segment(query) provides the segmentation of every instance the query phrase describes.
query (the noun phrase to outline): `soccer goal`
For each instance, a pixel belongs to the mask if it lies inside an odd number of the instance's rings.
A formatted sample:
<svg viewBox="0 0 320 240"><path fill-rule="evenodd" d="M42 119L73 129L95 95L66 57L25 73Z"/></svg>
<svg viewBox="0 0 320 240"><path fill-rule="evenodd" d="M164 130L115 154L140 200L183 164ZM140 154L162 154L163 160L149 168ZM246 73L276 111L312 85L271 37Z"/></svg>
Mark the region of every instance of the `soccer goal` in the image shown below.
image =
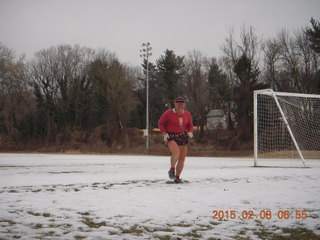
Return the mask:
<svg viewBox="0 0 320 240"><path fill-rule="evenodd" d="M271 160L271 162L277 164L277 160L290 160L285 162L290 164L291 161L300 159L304 167L307 167L306 159L320 159L320 95L278 92L268 89L254 91L254 166L261 166L265 160Z"/></svg>

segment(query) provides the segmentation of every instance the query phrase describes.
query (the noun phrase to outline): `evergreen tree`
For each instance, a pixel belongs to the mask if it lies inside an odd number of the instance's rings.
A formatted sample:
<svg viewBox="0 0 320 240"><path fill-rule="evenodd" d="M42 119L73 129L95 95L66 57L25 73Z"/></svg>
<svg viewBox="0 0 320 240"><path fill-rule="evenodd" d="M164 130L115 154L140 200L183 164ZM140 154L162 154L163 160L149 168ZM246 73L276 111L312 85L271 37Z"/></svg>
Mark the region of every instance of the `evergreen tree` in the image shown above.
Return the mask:
<svg viewBox="0 0 320 240"><path fill-rule="evenodd" d="M165 51L165 55L161 56L156 62L158 76L160 83L161 88L163 86L166 92L165 91L165 95L166 101L162 103L164 104L169 102L172 103L177 96L182 94L182 89L179 89L180 80L181 80L184 73L183 74L184 62L184 56L176 56L172 50L167 50Z"/></svg>
<svg viewBox="0 0 320 240"><path fill-rule="evenodd" d="M212 63L209 70L208 77L208 81L210 86L210 90L212 99L212 108L218 108L222 107L231 100L231 89L228 83L228 80L226 75L224 74L216 63Z"/></svg>
<svg viewBox="0 0 320 240"><path fill-rule="evenodd" d="M311 44L311 48L318 54L320 54L320 22L315 20L312 17L310 21L312 25L312 28L308 28L306 32L307 35ZM316 81L317 93L320 93L320 74L319 69L316 69Z"/></svg>
<svg viewBox="0 0 320 240"><path fill-rule="evenodd" d="M105 138L110 146L122 142L125 138L127 127L132 109L135 107L135 101L132 90L134 80L129 73L129 69L124 65L119 62L116 58L106 61L100 58L91 63L91 68L89 72L89 76L94 82L93 90L92 91L95 96L97 111L99 117L98 121L106 127L106 134Z"/></svg>
<svg viewBox="0 0 320 240"><path fill-rule="evenodd" d="M236 75L238 79L237 84L234 89L234 99L236 106L235 113L238 126L237 129L237 138L244 141L252 139L253 127L253 91L259 89L265 88L266 85L258 83L258 77L260 73L259 68L255 66L245 53L237 60L233 70Z"/></svg>
<svg viewBox="0 0 320 240"><path fill-rule="evenodd" d="M230 84L229 86L227 75L223 73L219 66L214 62L210 65L210 67L208 75L208 80L210 88L210 95L212 103L212 108L214 109L218 108L222 108L227 115L228 129L233 129L233 126L231 114L231 108L232 90Z"/></svg>
<svg viewBox="0 0 320 240"><path fill-rule="evenodd" d="M312 27L313 28L308 28L306 32L308 36L311 43L311 47L318 53L320 53L320 22L315 20L316 19L311 18L310 23L311 21Z"/></svg>

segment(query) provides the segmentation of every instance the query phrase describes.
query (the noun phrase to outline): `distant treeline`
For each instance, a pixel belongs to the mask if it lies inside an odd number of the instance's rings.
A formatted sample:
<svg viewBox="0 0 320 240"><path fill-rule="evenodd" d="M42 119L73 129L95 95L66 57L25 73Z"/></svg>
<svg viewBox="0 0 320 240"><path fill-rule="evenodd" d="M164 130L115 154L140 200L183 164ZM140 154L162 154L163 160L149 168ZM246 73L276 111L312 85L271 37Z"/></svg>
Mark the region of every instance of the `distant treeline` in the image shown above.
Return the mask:
<svg viewBox="0 0 320 240"><path fill-rule="evenodd" d="M85 135L84 139L94 136L110 147L130 140L130 130L145 128L146 110L146 80L147 62L145 58L142 62L142 68L129 66L121 62L114 53L107 50L98 50L80 46L60 45L38 51L31 60L16 56L15 51L0 43L0 145L2 150L20 146L33 141L44 144L54 144L76 132ZM176 96L185 96L187 100L187 107L192 114L195 125L200 126L200 130L196 140L201 142L205 135L206 115L211 109L223 109L228 117L228 128L235 132L230 141L246 142L252 139L253 90L267 88L271 88L276 91L307 93L320 93L319 59L320 39L320 23L312 18L310 26L293 34L285 30L280 31L274 38L262 41L255 33L252 27L243 27L237 41L231 29L228 37L222 45L223 54L219 57L209 57L197 50L192 50L184 56L177 56L173 50L167 50L153 62L149 62L149 79L150 127L157 127L157 122L162 112L171 106Z"/></svg>

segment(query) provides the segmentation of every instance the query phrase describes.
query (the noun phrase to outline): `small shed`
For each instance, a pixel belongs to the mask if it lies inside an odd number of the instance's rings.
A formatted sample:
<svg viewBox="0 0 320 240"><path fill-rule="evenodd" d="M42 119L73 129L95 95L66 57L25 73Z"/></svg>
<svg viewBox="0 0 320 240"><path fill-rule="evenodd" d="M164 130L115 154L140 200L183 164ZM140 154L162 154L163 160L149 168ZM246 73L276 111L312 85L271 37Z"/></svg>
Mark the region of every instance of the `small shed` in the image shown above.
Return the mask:
<svg viewBox="0 0 320 240"><path fill-rule="evenodd" d="M227 129L227 117L223 110L221 109L213 109L206 115L207 121L207 129L219 129L217 128L223 129Z"/></svg>

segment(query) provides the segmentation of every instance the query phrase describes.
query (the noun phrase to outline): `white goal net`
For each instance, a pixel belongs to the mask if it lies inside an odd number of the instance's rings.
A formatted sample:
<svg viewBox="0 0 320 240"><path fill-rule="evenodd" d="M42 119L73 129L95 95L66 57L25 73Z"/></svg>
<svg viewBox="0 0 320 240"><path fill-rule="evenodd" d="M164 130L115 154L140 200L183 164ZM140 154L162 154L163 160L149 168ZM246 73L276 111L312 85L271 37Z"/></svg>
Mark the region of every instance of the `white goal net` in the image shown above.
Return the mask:
<svg viewBox="0 0 320 240"><path fill-rule="evenodd" d="M270 159L275 160L279 159L283 160L287 159L291 160L296 159L300 159L303 165L307 166L306 159L320 159L320 95L275 92L270 89L254 91L254 165L257 166L261 165L262 160Z"/></svg>

